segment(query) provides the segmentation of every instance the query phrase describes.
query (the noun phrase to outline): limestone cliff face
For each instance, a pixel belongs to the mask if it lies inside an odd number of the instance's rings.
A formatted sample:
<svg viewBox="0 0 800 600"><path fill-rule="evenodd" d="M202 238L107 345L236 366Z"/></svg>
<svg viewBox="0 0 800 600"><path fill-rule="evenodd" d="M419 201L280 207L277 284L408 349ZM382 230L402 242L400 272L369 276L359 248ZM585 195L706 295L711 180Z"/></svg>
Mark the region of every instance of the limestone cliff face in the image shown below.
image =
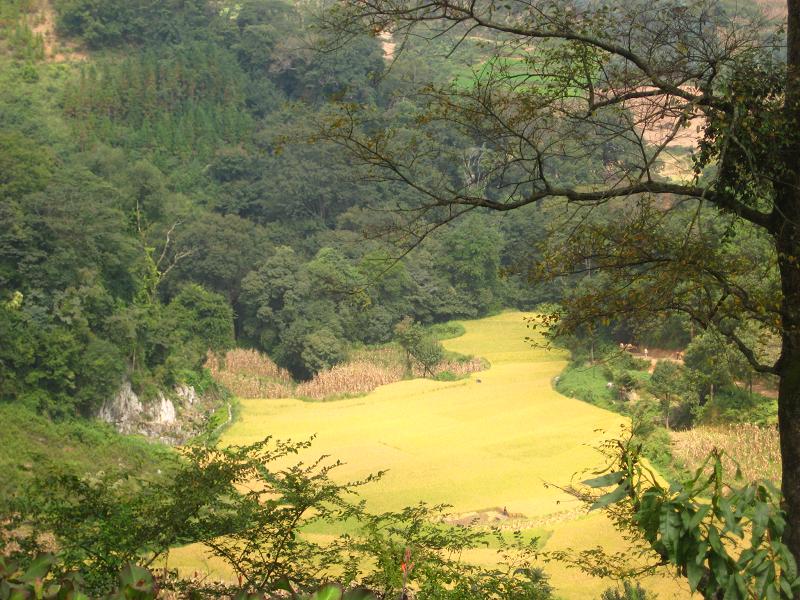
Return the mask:
<svg viewBox="0 0 800 600"><path fill-rule="evenodd" d="M161 391L154 400L143 402L133 390L129 381L124 381L115 395L104 402L97 414L97 418L113 425L119 432L129 434L140 434L155 438L167 443L178 444L197 433L198 414L196 409L199 403L195 391L191 386L183 385L177 386L169 398Z"/></svg>

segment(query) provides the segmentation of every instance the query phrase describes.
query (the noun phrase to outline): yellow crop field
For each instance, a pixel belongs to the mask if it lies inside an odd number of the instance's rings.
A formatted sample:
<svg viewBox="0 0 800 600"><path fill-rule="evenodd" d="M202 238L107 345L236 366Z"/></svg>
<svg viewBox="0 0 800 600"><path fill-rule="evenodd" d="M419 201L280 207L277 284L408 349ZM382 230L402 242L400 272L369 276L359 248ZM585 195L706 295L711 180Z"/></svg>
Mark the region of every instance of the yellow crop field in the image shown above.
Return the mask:
<svg viewBox="0 0 800 600"><path fill-rule="evenodd" d="M548 533L545 549L571 547L580 549L600 544L613 551L624 547L624 543L601 514L588 515L574 499L546 483L566 484L603 461L593 448L604 438L617 434L624 422L621 416L561 395L552 389L552 379L565 367L565 353L532 348L523 338L532 334L519 312L507 312L490 318L465 322L466 334L443 343L449 350L486 357L492 365L488 370L451 383L417 379L386 385L363 397L327 402L307 402L291 399L243 400L241 419L226 432L222 443L245 445L270 435L298 440L316 435L311 455L329 454L347 464L336 471L341 479L356 479L386 468L389 472L378 482L360 489L369 509L376 511L395 509L421 501L452 504L454 513L467 513L501 506L518 515L526 530ZM567 598L596 598L610 583L593 579L552 562L544 566L560 596ZM178 550L169 558L172 567L201 568L197 547ZM659 579L651 584L661 598L688 597L675 582ZM491 552L480 552L472 558L481 561L493 560Z"/></svg>

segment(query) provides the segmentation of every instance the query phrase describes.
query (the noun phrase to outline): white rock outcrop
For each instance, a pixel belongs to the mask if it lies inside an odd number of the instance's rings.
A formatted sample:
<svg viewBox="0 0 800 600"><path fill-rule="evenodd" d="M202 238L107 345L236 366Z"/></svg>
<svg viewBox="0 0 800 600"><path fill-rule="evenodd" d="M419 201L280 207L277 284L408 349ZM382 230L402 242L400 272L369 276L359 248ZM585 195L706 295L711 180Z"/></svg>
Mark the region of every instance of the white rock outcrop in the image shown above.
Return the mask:
<svg viewBox="0 0 800 600"><path fill-rule="evenodd" d="M181 438L181 425L178 419L178 412L173 401L160 392L154 401L142 402L133 390L129 381L124 381L115 395L104 402L97 413L97 418L113 425L119 432L128 434L136 433L160 439L169 443L174 443ZM195 391L191 386L181 386L180 391L176 389L176 398L190 404L195 403L197 398Z"/></svg>

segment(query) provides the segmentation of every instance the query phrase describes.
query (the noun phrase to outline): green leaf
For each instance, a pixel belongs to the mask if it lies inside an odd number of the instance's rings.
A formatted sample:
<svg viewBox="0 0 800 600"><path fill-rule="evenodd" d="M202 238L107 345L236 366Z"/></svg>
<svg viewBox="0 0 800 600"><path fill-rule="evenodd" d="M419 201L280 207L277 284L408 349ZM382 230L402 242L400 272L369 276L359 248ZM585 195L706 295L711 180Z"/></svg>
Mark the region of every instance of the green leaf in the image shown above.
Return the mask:
<svg viewBox="0 0 800 600"><path fill-rule="evenodd" d="M698 564L694 559L687 562L687 576L691 591L694 592L697 590L697 586L700 581L701 580L705 570L702 564Z"/></svg>
<svg viewBox="0 0 800 600"><path fill-rule="evenodd" d="M342 598L342 600L377 600L377 598L372 592L365 588L356 588L346 592Z"/></svg>
<svg viewBox="0 0 800 600"><path fill-rule="evenodd" d="M737 587L740 597L745 598L747 597L747 587L744 579L739 572L735 573L733 578Z"/></svg>
<svg viewBox="0 0 800 600"><path fill-rule="evenodd" d="M794 598L794 593L791 585L787 579L782 576L780 580L780 585L782 590L788 598Z"/></svg>
<svg viewBox="0 0 800 600"><path fill-rule="evenodd" d="M38 580L44 579L52 567L56 560L54 555L50 554L44 554L36 558L20 578L20 581L27 583L32 583Z"/></svg>
<svg viewBox="0 0 800 600"><path fill-rule="evenodd" d="M727 531L734 531L737 529L737 525L735 517L733 513L731 505L729 501L723 498L719 498L718 505L726 527Z"/></svg>
<svg viewBox="0 0 800 600"><path fill-rule="evenodd" d="M311 596L310 600L342 600L342 589L338 585L332 584L327 584L318 590Z"/></svg>
<svg viewBox="0 0 800 600"><path fill-rule="evenodd" d="M766 600L779 600L780 595L775 586L769 585L766 589Z"/></svg>
<svg viewBox="0 0 800 600"><path fill-rule="evenodd" d="M710 554L709 561L711 567L711 571L719 586L721 587L729 582L729 574L727 560L718 554Z"/></svg>
<svg viewBox="0 0 800 600"><path fill-rule="evenodd" d="M675 512L674 507L668 504L663 507L660 517L659 528L663 544L667 548L670 558L674 560L678 552L681 530L681 518L679 513Z"/></svg>
<svg viewBox="0 0 800 600"><path fill-rule="evenodd" d="M120 579L123 587L128 587L136 591L151 591L153 588L153 578L151 573L145 568L130 563L120 572Z"/></svg>
<svg viewBox="0 0 800 600"><path fill-rule="evenodd" d="M714 552L720 555L727 555L723 547L717 528L710 525L708 533L708 540L710 545Z"/></svg>
<svg viewBox="0 0 800 600"><path fill-rule="evenodd" d="M798 569L796 561L793 555L786 546L786 551L781 555L784 559L785 564L784 569L787 574L789 579L794 582L798 576Z"/></svg>
<svg viewBox="0 0 800 600"><path fill-rule="evenodd" d="M622 481L626 471L618 471L616 472L608 473L604 475L581 482L584 485L594 488L598 488L607 487L613 485L617 485Z"/></svg>
<svg viewBox="0 0 800 600"><path fill-rule="evenodd" d="M763 502L757 502L752 518L752 543L754 546L758 545L767 527L769 520L769 515L770 509L767 503Z"/></svg>
<svg viewBox="0 0 800 600"><path fill-rule="evenodd" d="M619 501L624 498L628 491L628 487L627 484L623 483L613 490L613 491L602 496L590 507L590 510L594 510L599 508L603 508Z"/></svg>
<svg viewBox="0 0 800 600"><path fill-rule="evenodd" d="M702 505L692 517L688 524L688 529L692 530L697 528L702 521L711 509L710 505Z"/></svg>
<svg viewBox="0 0 800 600"><path fill-rule="evenodd" d="M744 597L741 594L734 577L730 577L728 583L725 589L723 600L743 600Z"/></svg>

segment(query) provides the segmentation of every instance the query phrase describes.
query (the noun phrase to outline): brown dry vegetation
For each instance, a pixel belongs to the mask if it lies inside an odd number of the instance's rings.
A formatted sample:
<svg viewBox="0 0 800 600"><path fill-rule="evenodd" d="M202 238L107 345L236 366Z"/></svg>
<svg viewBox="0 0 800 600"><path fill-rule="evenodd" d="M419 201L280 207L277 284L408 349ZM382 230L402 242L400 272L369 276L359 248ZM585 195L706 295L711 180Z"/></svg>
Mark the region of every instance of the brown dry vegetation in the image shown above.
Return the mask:
<svg viewBox="0 0 800 600"><path fill-rule="evenodd" d="M405 377L404 358L399 349L392 346L382 348L356 351L350 361L320 372L310 381L295 384L286 370L279 367L266 355L253 350L236 349L228 352L221 358L209 352L205 363L216 381L240 398L276 398L297 397L315 400L322 400L344 396L354 396L368 393L383 385L400 381ZM487 365L479 357L466 360L444 359L434 370L435 376L446 372L458 377L485 369ZM413 368L413 377L423 377L422 368Z"/></svg>
<svg viewBox="0 0 800 600"><path fill-rule="evenodd" d="M312 380L299 384L294 391L297 397L319 400L336 396L365 394L372 391L382 385L399 381L403 379L403 368L399 364L392 367L384 366L367 361L357 361L337 365L316 375Z"/></svg>
<svg viewBox="0 0 800 600"><path fill-rule="evenodd" d="M209 352L205 365L210 371L213 378L235 395L242 398L269 398L286 397L290 395L293 387L293 383L288 371L279 367L266 355L253 350L235 349L227 352L223 358Z"/></svg>
<svg viewBox="0 0 800 600"><path fill-rule="evenodd" d="M701 427L683 432L672 433L673 455L691 469L696 469L714 448L724 451L723 463L729 473L734 473L736 469L734 461L738 462L745 480L749 481L766 478L779 483L781 465L778 433L776 427L762 427L752 424L747 423L721 427Z"/></svg>
<svg viewBox="0 0 800 600"><path fill-rule="evenodd" d="M222 364L220 364L219 358L210 353L207 365L213 375L223 370L245 376L252 376L273 379L285 383L291 383L291 377L288 371L278 366L266 355L255 350L238 348L228 351L223 358Z"/></svg>

